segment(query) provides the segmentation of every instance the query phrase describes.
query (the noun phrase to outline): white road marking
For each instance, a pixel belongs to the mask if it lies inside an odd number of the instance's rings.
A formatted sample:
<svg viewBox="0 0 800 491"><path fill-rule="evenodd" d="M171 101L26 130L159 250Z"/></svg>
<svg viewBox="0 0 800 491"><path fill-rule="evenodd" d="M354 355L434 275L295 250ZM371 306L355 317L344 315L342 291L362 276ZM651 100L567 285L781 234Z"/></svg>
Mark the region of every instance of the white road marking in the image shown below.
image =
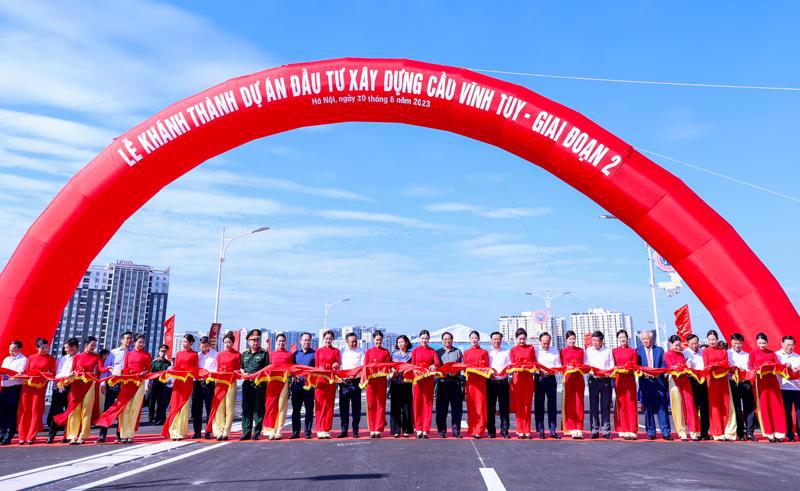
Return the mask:
<svg viewBox="0 0 800 491"><path fill-rule="evenodd" d="M131 461L184 446L193 444L193 442L175 442L169 441L156 444L144 445L138 445L96 455L85 458L27 471L10 476L6 476L0 480L0 486L4 489L24 489L66 479Z"/></svg>
<svg viewBox="0 0 800 491"><path fill-rule="evenodd" d="M483 459L478 450L474 440L470 440L481 464L479 470L487 487L487 491L507 491L496 472L493 468L487 468Z"/></svg>
<svg viewBox="0 0 800 491"><path fill-rule="evenodd" d="M499 477L493 468L486 468L484 467L479 469L486 485L488 491L507 491L503 484Z"/></svg>
<svg viewBox="0 0 800 491"><path fill-rule="evenodd" d="M103 479L72 488L73 491L80 490L90 489L123 479L138 474L184 459L188 458L207 451L229 444L231 442L223 442L212 445L205 446L196 450L154 463L135 469L128 471Z"/></svg>
<svg viewBox="0 0 800 491"><path fill-rule="evenodd" d="M3 476L0 476L0 484L4 483L7 480L23 476L29 474L41 472L58 467L66 466L79 463L99 457L116 454L139 447L144 446L144 444L140 444L132 447L119 447L111 451L91 455L70 461L62 462L45 466L27 470L16 473Z"/></svg>

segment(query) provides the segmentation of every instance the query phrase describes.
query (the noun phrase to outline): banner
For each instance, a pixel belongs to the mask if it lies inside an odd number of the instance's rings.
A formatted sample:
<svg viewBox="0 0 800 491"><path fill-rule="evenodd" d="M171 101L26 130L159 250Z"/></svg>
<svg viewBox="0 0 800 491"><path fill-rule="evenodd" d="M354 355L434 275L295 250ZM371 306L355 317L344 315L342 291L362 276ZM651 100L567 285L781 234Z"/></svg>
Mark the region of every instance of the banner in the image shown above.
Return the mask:
<svg viewBox="0 0 800 491"><path fill-rule="evenodd" d="M218 348L219 335L221 331L221 323L212 323L210 328L208 338L209 336L209 342L213 348Z"/></svg>
<svg viewBox="0 0 800 491"><path fill-rule="evenodd" d="M677 334L681 339L681 345L683 349L687 348L688 344L687 340L688 336L692 334L692 329L689 312L688 304L681 307L674 312L676 329Z"/></svg>
<svg viewBox="0 0 800 491"><path fill-rule="evenodd" d="M163 343L169 347L167 355L167 359L172 360L173 341L174 335L175 316L174 314L164 322L164 327L165 327Z"/></svg>
<svg viewBox="0 0 800 491"><path fill-rule="evenodd" d="M663 256L676 273L662 288L677 294L680 277L706 307L726 338L734 328L746 335L745 349L759 330L767 334L776 348L783 335L800 336L800 316L782 287L733 227L678 178L580 113L515 84L463 68L403 59L349 57L284 65L227 80L200 93L186 97L121 134L67 182L31 226L0 273L0 347L18 338L31 353L37 337L52 339L65 306L93 259L131 215L171 182L215 156L247 142L300 128L357 121L415 125L450 132L498 147L536 165L584 195L632 229ZM453 166L454 178L465 169Z"/></svg>
<svg viewBox="0 0 800 491"><path fill-rule="evenodd" d="M242 330L236 330L234 333L234 341L233 345L235 350L239 351L243 351L242 350L241 346L240 348L241 331Z"/></svg>

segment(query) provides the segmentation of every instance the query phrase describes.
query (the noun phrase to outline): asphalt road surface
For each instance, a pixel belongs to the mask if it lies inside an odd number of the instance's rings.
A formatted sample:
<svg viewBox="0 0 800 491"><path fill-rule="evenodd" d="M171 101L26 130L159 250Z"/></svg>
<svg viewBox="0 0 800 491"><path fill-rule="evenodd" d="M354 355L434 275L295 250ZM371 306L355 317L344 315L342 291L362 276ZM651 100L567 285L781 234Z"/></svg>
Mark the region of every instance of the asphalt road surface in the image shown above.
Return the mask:
<svg viewBox="0 0 800 491"><path fill-rule="evenodd" d="M160 427L143 425L134 445L101 444L12 446L0 448L0 489L141 489L202 487L220 489L255 489L320 490L324 489L369 490L392 489L523 490L545 487L549 490L566 489L797 489L799 444L646 441L600 441L489 439L439 439L434 427L429 440L396 439L385 433L381 439L369 439L364 415L360 439L287 440L289 425L282 441L239 442L237 433L231 441L200 440L164 441L159 435ZM337 413L333 429L340 427Z"/></svg>

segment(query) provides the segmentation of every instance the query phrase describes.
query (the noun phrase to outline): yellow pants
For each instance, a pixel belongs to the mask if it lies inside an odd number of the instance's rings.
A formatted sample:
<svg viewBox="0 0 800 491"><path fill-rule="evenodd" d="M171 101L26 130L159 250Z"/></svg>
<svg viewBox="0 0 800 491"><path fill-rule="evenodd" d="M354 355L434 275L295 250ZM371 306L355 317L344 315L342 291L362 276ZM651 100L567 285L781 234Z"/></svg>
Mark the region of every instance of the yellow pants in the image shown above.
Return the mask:
<svg viewBox="0 0 800 491"><path fill-rule="evenodd" d="M137 424L138 424L145 390L145 384L140 384L139 388L131 401L126 406L120 414L118 420L120 438L124 439L133 438Z"/></svg>
<svg viewBox="0 0 800 491"><path fill-rule="evenodd" d="M67 420L66 431L66 437L70 440L84 440L90 436L91 430L91 421L95 399L96 383L92 383L81 403L69 416Z"/></svg>
<svg viewBox="0 0 800 491"><path fill-rule="evenodd" d="M189 402L187 401L177 415L175 416L169 429L170 438L179 438L181 439L185 437L188 431L189 409Z"/></svg>
<svg viewBox="0 0 800 491"><path fill-rule="evenodd" d="M268 437L271 436L280 438L282 429L285 423L288 407L288 391L289 383L288 381L284 383L284 385L278 400L278 413L273 427L267 427L265 423L261 434Z"/></svg>
<svg viewBox="0 0 800 491"><path fill-rule="evenodd" d="M233 421L237 390L237 386L235 382L229 386L225 396L218 407L212 424L213 434L216 437L227 437L230 433Z"/></svg>

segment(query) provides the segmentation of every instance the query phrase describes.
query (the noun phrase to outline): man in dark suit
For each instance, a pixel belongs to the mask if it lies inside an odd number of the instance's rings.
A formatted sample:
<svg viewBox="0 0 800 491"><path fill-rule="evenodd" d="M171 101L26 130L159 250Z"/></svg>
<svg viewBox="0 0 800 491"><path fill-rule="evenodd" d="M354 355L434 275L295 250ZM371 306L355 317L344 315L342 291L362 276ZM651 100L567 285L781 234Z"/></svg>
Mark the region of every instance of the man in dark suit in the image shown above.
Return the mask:
<svg viewBox="0 0 800 491"><path fill-rule="evenodd" d="M642 376L639 380L639 388L640 398L644 407L646 432L649 440L654 440L656 436L655 415L658 414L658 420L663 439L672 440L670 424L667 413L668 387L664 374L656 377ZM656 368L665 368L663 349L653 345L653 335L651 331L641 331L640 336L641 344L637 349L638 364L643 367Z"/></svg>

